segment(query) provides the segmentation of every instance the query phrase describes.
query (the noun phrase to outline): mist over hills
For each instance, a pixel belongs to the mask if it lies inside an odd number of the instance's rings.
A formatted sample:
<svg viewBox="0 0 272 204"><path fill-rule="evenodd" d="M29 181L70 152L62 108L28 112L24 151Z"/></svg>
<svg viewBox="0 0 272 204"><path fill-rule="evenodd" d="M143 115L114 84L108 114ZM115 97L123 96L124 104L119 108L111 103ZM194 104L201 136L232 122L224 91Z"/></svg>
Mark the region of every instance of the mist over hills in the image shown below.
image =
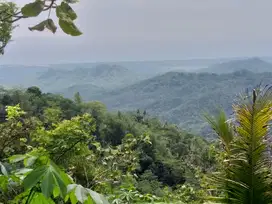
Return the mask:
<svg viewBox="0 0 272 204"><path fill-rule="evenodd" d="M43 87L48 91L62 91L60 90L66 91L67 88L72 87L78 86L83 87L83 85L89 86L92 85L104 89L109 89L121 87L128 84L131 84L139 79L140 76L132 71L124 67L117 65L100 64L92 68L80 68L69 70L61 69L50 69L42 74L38 77L37 82L41 87ZM58 89L55 88L58 87Z"/></svg>
<svg viewBox="0 0 272 204"><path fill-rule="evenodd" d="M0 68L0 77L2 85L10 87L14 86L18 87L39 86L43 91L48 92L58 93L71 98L76 92L80 93L84 100L99 100L106 104L110 110L121 110L128 111L140 109L145 110L152 115L158 116L164 120L175 123L185 128L194 132L205 131L205 124L203 123L202 112L207 111L213 113L218 106L224 108L229 114L231 109L231 105L236 95L247 88L252 88L260 83L267 84L272 82L272 64L260 58L249 58L228 60L224 59L208 60L186 60L135 62L95 63L62 64L39 66L2 65Z"/></svg>
<svg viewBox="0 0 272 204"><path fill-rule="evenodd" d="M242 59L238 59L230 61L214 64L208 67L203 69L197 70L199 72L204 72L221 74L224 73L230 73L241 70L247 70L253 72L259 73L266 72L272 72L272 64L269 63L257 57L252 57L254 58Z"/></svg>
<svg viewBox="0 0 272 204"><path fill-rule="evenodd" d="M90 100L100 100L106 104L110 109L117 110L133 110L138 109L147 110L148 113L158 116L163 119L177 124L193 131L198 131L204 126L203 122L202 113L206 111L213 113L216 111L217 107L221 107L229 113L230 113L232 103L238 93L245 91L246 88L253 88L261 82L265 84L271 83L272 79L272 73L254 73L246 70L243 70L228 74L193 73L170 72L153 78L142 81L128 87L105 93L102 95L93 96Z"/></svg>

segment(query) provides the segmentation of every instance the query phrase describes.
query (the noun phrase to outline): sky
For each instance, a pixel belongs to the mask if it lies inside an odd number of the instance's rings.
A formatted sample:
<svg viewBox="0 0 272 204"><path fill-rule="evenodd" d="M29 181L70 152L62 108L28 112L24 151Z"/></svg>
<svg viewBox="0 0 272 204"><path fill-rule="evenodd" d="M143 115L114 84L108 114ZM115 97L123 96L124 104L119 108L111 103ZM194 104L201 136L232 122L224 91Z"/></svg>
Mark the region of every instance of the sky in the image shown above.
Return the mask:
<svg viewBox="0 0 272 204"><path fill-rule="evenodd" d="M27 28L46 18L47 14L31 19L24 19L19 22L19 27L13 32L13 42L8 45L5 55L1 56L0 63L17 63L38 64L72 62L122 61L139 60L160 60L198 58L208 58L250 56L271 56L272 40L272 26L271 22L272 16L272 0L266 0L191 0L82 0L73 7L78 14L77 25L84 34L79 37L66 36L59 28L56 34L48 32L31 32ZM12 0L21 5L32 0Z"/></svg>

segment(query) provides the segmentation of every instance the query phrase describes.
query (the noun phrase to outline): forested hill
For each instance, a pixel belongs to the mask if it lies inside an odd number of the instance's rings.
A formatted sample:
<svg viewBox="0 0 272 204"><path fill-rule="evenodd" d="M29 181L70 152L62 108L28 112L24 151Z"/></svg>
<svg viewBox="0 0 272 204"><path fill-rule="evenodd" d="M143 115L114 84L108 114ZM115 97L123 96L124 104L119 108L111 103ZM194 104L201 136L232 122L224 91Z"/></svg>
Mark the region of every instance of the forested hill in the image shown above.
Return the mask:
<svg viewBox="0 0 272 204"><path fill-rule="evenodd" d="M261 83L266 84L270 84L272 79L272 73L254 73L246 70L243 70L228 74L192 73L170 72L153 78L142 81L128 87L105 93L94 96L90 95L89 97L84 94L84 98L88 100L100 100L106 104L110 109L121 110L135 110L139 108L168 121L175 123L189 130L198 131L203 127L203 119L201 116L204 111L213 112L220 106L224 108L229 114L231 111L231 105L237 94L244 91L248 88L252 88Z"/></svg>
<svg viewBox="0 0 272 204"><path fill-rule="evenodd" d="M204 172L213 168L216 160L211 156L209 144L204 138L190 134L171 124L162 123L157 119L150 116L145 112L108 112L104 104L97 102L83 102L77 93L73 100L58 95L47 93L42 93L38 87L31 87L26 90L9 90L1 89L0 96L0 139L0 161L12 155L11 161L22 161L17 158L28 152L27 156L36 155L41 151L46 151L52 160L68 172L78 184L107 195L110 201L116 200L120 203L127 203L125 195L130 194L129 199L137 203L149 203L157 199L168 203L174 200L181 201L191 200L193 195L189 191L189 196L178 193L184 183L189 185L188 190L194 185L199 186L199 182L195 174L200 171ZM8 194L4 191L0 190L0 202L10 203L6 200L17 199L16 195L21 193L22 189L14 185L15 190ZM1 187L7 184L6 178L0 174ZM28 157L23 164L28 165ZM25 176L25 169L20 169L23 173ZM44 190L44 181L42 183L42 190ZM2 171L3 166L0 162ZM12 179L16 178L17 174Z"/></svg>

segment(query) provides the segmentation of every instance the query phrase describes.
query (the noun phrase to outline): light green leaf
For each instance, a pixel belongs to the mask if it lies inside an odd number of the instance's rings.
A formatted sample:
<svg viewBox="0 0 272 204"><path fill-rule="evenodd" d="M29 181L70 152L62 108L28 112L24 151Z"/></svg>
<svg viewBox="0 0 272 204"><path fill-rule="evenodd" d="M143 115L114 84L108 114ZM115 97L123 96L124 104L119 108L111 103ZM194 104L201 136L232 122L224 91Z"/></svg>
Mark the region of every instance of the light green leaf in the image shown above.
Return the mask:
<svg viewBox="0 0 272 204"><path fill-rule="evenodd" d="M84 203L88 198L88 193L86 189L80 185L77 185L76 189L75 190L75 195L78 201L81 201L79 202Z"/></svg>
<svg viewBox="0 0 272 204"><path fill-rule="evenodd" d="M84 203L85 204L94 204L94 203L91 197L89 195L88 198Z"/></svg>
<svg viewBox="0 0 272 204"><path fill-rule="evenodd" d="M82 203L93 203L87 201L91 199L96 204L109 204L109 203L106 198L102 195L97 193L96 192L89 189L83 187L83 186L76 184L71 184L67 186L68 192L69 194L70 192L70 198L71 202L72 200L73 195L75 195L77 200L78 201Z"/></svg>
<svg viewBox="0 0 272 204"><path fill-rule="evenodd" d="M14 155L10 157L9 156L9 160L11 163L15 163L23 160L28 156L26 155Z"/></svg>
<svg viewBox="0 0 272 204"><path fill-rule="evenodd" d="M23 169L18 169L15 173L15 175L25 175L27 173L32 171L32 169L28 168L21 168Z"/></svg>
<svg viewBox="0 0 272 204"><path fill-rule="evenodd" d="M69 184L67 187L67 192L68 194L72 192L77 186L77 184Z"/></svg>
<svg viewBox="0 0 272 204"><path fill-rule="evenodd" d="M96 192L89 189L86 190L89 192L89 193L91 197L96 204L109 204L109 203L106 198L102 195Z"/></svg>
<svg viewBox="0 0 272 204"><path fill-rule="evenodd" d="M47 166L41 166L39 167L31 172L31 173L27 175L25 179L23 181L23 185L25 189L26 190L27 190L35 186L43 177L46 173L48 168Z"/></svg>
<svg viewBox="0 0 272 204"><path fill-rule="evenodd" d="M52 172L50 168L51 167L49 167L41 183L41 188L42 192L46 198L49 198L53 192L54 186L54 180Z"/></svg>
<svg viewBox="0 0 272 204"><path fill-rule="evenodd" d="M32 27L29 27L29 30L32 31L36 30L37 31L44 31L47 20L46 20L44 21L43 21L36 25Z"/></svg>
<svg viewBox="0 0 272 204"><path fill-rule="evenodd" d="M60 190L58 186L55 186L53 192L53 197L55 198L59 196L60 194Z"/></svg>
<svg viewBox="0 0 272 204"><path fill-rule="evenodd" d="M51 33L55 33L57 29L57 28L53 20L52 19L48 19L46 25L45 25L48 30L49 28L49 30L53 32Z"/></svg>
<svg viewBox="0 0 272 204"><path fill-rule="evenodd" d="M29 30L32 31L36 30L37 31L44 31L45 27L46 28L52 32L53 33L55 33L57 29L57 28L52 19L47 19L32 27L29 27Z"/></svg>
<svg viewBox="0 0 272 204"><path fill-rule="evenodd" d="M52 200L53 199L47 198L41 193L35 193L31 201L31 204L54 204L56 203Z"/></svg>
<svg viewBox="0 0 272 204"><path fill-rule="evenodd" d="M67 188L65 183L62 178L60 174L61 174L61 172L57 166L51 161L50 164L50 170L51 170L54 177L54 179L56 184L60 189L60 193L63 198L64 198L67 192Z"/></svg>
<svg viewBox="0 0 272 204"><path fill-rule="evenodd" d="M68 3L64 2L62 2L61 5L57 6L56 11L56 13L57 17L64 20L66 19L70 20L69 19L73 21L74 20L77 18L77 14L74 11L69 5Z"/></svg>
<svg viewBox="0 0 272 204"><path fill-rule="evenodd" d="M62 171L58 170L60 173L60 175L62 179L66 186L67 186L72 183L73 183L73 180L69 175Z"/></svg>
<svg viewBox="0 0 272 204"><path fill-rule="evenodd" d="M21 11L23 15L24 16L29 17L33 17L37 16L43 11L44 7L44 1L38 0L35 1L35 2L27 4L21 9Z"/></svg>
<svg viewBox="0 0 272 204"><path fill-rule="evenodd" d="M39 157L34 156L30 156L30 157L24 159L24 163L25 167L28 167L33 165L37 159Z"/></svg>
<svg viewBox="0 0 272 204"><path fill-rule="evenodd" d="M61 28L63 31L64 32L67 34L71 35L72 36L78 36L82 34L82 33L75 25L72 20L67 19L63 20L65 19L59 19L59 24Z"/></svg>
<svg viewBox="0 0 272 204"><path fill-rule="evenodd" d="M8 187L9 181L7 176L1 176L0 174L0 189L3 191L8 191Z"/></svg>
<svg viewBox="0 0 272 204"><path fill-rule="evenodd" d="M77 204L78 202L76 195L75 197L75 192L74 192L70 194L70 200L72 204Z"/></svg>
<svg viewBox="0 0 272 204"><path fill-rule="evenodd" d="M8 176L8 173L4 165L0 162L1 171L3 175Z"/></svg>

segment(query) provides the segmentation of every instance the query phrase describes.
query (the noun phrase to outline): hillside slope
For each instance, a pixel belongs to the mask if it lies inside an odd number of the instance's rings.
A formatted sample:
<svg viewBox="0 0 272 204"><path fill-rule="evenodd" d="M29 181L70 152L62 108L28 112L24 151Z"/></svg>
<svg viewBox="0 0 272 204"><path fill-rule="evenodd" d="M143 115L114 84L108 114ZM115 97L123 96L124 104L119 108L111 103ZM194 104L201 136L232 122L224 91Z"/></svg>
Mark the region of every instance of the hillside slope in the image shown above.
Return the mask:
<svg viewBox="0 0 272 204"><path fill-rule="evenodd" d="M86 91L84 85L91 86L89 85L95 86L102 89L110 89L119 88L135 82L141 78L139 75L134 75L136 74L132 71L126 68L118 65L100 64L93 67L87 68L76 68L71 70L59 69L48 69L48 71L43 73L38 77L37 82L40 87L45 91L58 92L66 92L69 87L77 86L79 88L83 88L82 92Z"/></svg>
<svg viewBox="0 0 272 204"><path fill-rule="evenodd" d="M214 112L218 106L223 107L229 114L231 110L231 106L236 94L248 88L252 88L260 83L267 84L272 82L272 73L254 73L243 70L242 71L226 74L219 75L215 74L203 73L198 74L194 73L190 73L170 72L163 75L152 78L124 88L91 97L86 99L93 100L100 100L106 104L110 109L133 110L140 108L141 109L147 110L148 113L156 115L166 120L188 128L193 131L201 129L203 126L203 121L201 114L205 111Z"/></svg>

